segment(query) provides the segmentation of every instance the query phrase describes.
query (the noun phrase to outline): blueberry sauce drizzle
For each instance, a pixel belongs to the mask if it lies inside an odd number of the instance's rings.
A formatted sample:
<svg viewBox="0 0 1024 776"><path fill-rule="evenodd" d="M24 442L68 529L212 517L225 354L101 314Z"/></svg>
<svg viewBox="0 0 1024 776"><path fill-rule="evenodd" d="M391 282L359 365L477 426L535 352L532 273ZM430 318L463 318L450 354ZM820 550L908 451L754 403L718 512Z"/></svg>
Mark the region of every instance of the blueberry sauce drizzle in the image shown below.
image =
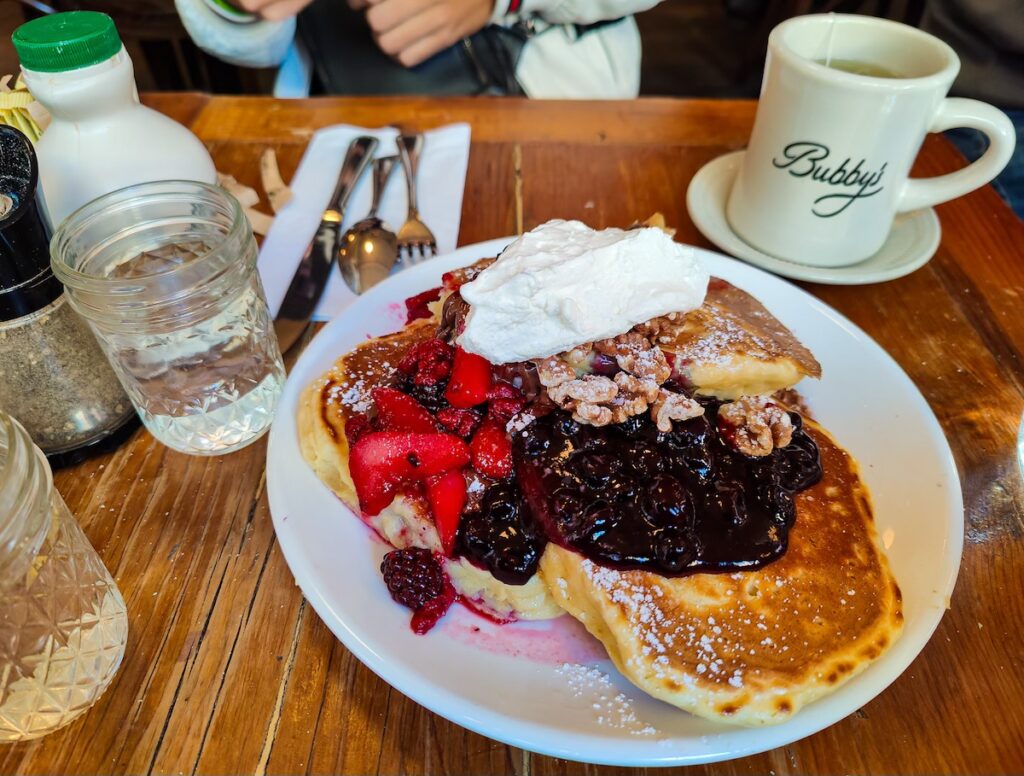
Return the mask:
<svg viewBox="0 0 1024 776"><path fill-rule="evenodd" d="M800 415L791 412L795 432L789 445L763 457L749 457L738 452L721 436L714 421L720 402L704 399L705 415L679 424L672 433L661 433L647 416L634 417L625 423L598 428L577 423L560 409L538 419L513 436L516 479L490 488L476 509L463 515L457 552L509 584L525 584L535 572L547 540L575 550L597 563L621 569L644 569L671 576L700 572L719 572L758 568L781 556L786 550L789 530L795 519L794 494L814 485L822 476L818 447L802 427Z"/></svg>

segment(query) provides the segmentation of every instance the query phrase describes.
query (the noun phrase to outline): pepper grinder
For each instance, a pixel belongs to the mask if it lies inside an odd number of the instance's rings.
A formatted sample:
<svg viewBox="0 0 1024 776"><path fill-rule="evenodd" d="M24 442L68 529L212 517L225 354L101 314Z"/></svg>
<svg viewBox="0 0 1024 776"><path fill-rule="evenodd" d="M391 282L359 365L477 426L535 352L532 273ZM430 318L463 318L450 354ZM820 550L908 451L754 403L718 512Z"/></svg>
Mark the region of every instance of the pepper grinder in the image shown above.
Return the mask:
<svg viewBox="0 0 1024 776"><path fill-rule="evenodd" d="M135 416L132 406L86 323L67 305L63 287L51 271L49 257L50 232L36 200L38 169L34 148L26 136L15 128L0 124L0 365L0 408L19 420L42 450L63 464L71 453L108 440L121 429L126 429Z"/></svg>

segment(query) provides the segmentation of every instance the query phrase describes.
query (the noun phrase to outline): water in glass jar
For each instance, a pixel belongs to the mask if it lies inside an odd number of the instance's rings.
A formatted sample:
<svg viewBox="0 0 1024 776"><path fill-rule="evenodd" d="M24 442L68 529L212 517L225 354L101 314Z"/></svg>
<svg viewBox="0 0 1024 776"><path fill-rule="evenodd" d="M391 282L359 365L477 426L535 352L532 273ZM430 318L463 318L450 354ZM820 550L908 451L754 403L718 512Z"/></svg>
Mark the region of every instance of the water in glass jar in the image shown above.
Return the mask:
<svg viewBox="0 0 1024 776"><path fill-rule="evenodd" d="M177 450L193 454L218 455L242 447L262 435L269 428L285 376L257 272L249 281L231 301L210 300L217 312L183 328L140 333L106 334L104 344L146 426L160 441ZM143 253L118 265L111 274L127 278L136 275L150 275L186 262L208 249L202 242L177 243Z"/></svg>

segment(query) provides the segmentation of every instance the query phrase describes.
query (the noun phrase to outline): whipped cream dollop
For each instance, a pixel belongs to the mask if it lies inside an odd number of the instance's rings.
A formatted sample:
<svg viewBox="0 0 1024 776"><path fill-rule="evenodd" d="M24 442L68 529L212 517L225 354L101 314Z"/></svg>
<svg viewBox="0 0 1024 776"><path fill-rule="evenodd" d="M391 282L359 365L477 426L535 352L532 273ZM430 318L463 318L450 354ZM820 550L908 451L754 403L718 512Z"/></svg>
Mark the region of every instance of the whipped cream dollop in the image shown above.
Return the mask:
<svg viewBox="0 0 1024 776"><path fill-rule="evenodd" d="M465 328L458 341L463 348L498 364L548 357L581 344L622 334L637 324L668 313L689 311L702 305L710 276L692 247L676 243L659 228L595 230L578 221L552 220L521 236L471 282L461 286L461 294L470 307Z"/></svg>

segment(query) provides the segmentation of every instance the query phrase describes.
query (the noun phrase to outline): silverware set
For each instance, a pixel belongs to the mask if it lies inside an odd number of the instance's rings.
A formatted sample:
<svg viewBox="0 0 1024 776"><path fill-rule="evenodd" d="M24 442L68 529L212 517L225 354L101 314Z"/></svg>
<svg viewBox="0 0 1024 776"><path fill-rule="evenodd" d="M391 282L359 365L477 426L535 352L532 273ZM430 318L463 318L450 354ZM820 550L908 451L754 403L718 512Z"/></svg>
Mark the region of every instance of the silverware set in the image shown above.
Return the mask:
<svg viewBox="0 0 1024 776"><path fill-rule="evenodd" d="M388 276L396 262L400 261L401 266L410 266L437 255L437 245L433 234L420 217L417 202L417 178L418 164L424 142L423 134L399 136L396 141L399 156L382 157L374 162L372 203L368 215L352 226L341 241L338 253L338 262L343 276L354 292L362 293ZM380 201L392 171L399 158L406 178L408 208L407 219L396 233L387 228L377 216Z"/></svg>
<svg viewBox="0 0 1024 776"><path fill-rule="evenodd" d="M282 352L289 350L305 332L329 279L331 266L336 261L343 278L353 291L361 294L388 276L396 263L408 267L437 255L436 239L420 216L417 201L417 171L424 144L424 135L400 135L397 139L398 155L373 159L378 145L376 138L365 136L356 138L348 148L334 192L322 217L320 225L287 290L274 326ZM408 216L396 234L382 222L377 213L385 188L398 159L405 173L408 199ZM370 211L341 236L340 232L349 196L364 173L371 166L373 189Z"/></svg>

